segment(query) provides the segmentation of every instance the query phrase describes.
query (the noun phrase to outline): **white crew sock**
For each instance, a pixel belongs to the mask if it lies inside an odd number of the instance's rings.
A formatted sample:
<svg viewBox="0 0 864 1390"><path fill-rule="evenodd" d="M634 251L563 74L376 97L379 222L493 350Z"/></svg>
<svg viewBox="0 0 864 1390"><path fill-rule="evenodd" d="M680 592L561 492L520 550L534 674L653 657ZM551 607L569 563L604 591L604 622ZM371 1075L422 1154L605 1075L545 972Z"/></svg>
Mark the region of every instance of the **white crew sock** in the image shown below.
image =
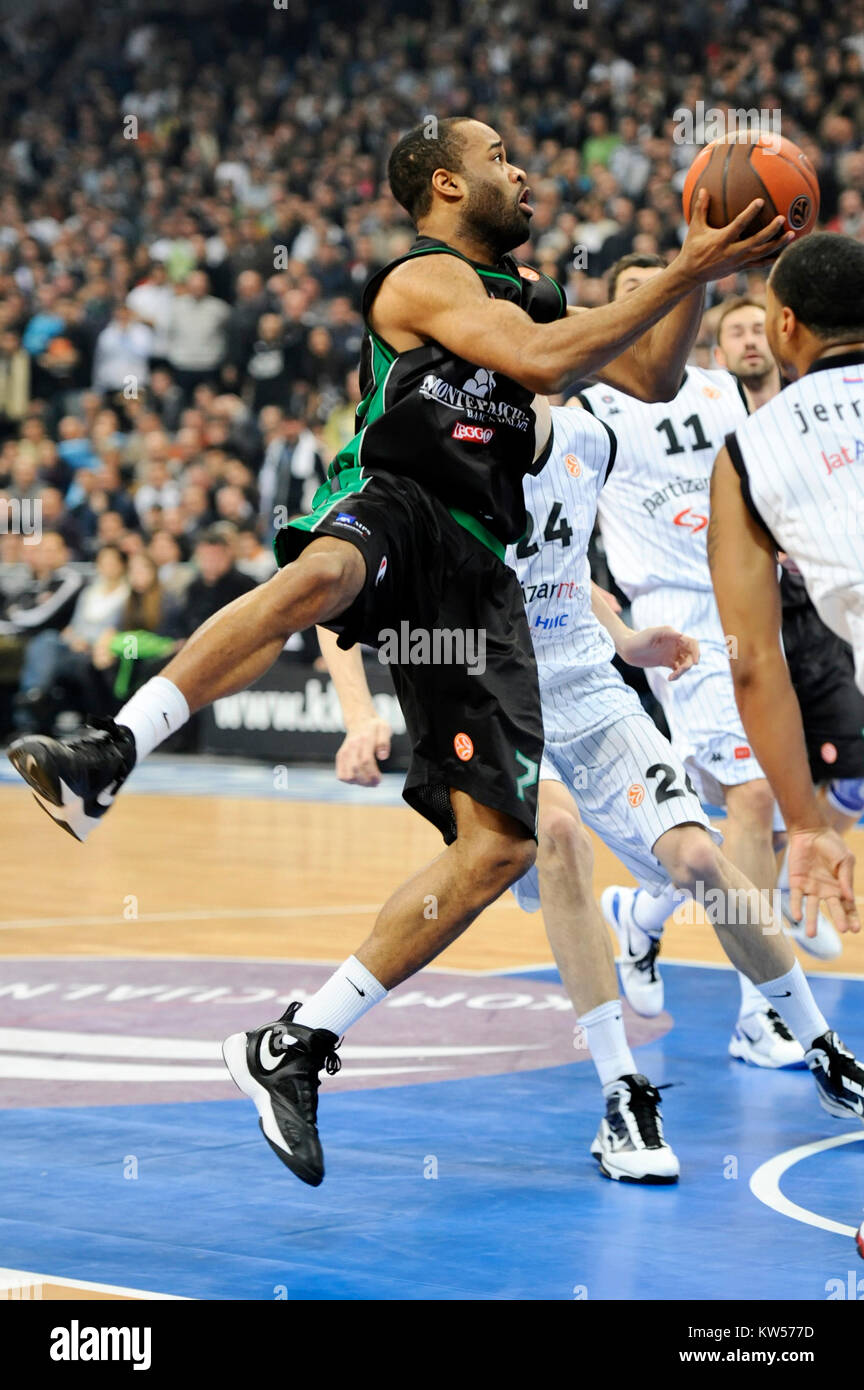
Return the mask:
<svg viewBox="0 0 864 1390"><path fill-rule="evenodd" d="M809 984L798 961L784 976L760 984L759 989L770 1004L782 1017L790 1030L805 1050L809 1050L814 1040L829 1030L829 1026L815 1001Z"/></svg>
<svg viewBox="0 0 864 1390"><path fill-rule="evenodd" d="M338 969L310 999L302 1005L293 1021L314 1029L322 1028L340 1036L375 1005L385 998L388 992L353 954Z"/></svg>
<svg viewBox="0 0 864 1390"><path fill-rule="evenodd" d="M760 987L756 985L742 972L737 971L741 994L741 1001L739 1011L739 1018L744 1018L756 1013L763 1013L767 1011L768 1005ZM782 1009L777 1009L777 1013L782 1013Z"/></svg>
<svg viewBox="0 0 864 1390"><path fill-rule="evenodd" d="M674 884L670 884L659 896L654 897L643 889L639 889L633 899L632 916L634 922L643 932L655 938L661 934L665 923L671 915L677 905L679 891Z"/></svg>
<svg viewBox="0 0 864 1390"><path fill-rule="evenodd" d="M577 1019L578 1023L584 1029L588 1047L602 1086L607 1085L623 1076L637 1073L637 1068L626 1038L620 999L615 999L597 1006Z"/></svg>
<svg viewBox="0 0 864 1390"><path fill-rule="evenodd" d="M158 744L178 730L188 721L190 714L187 702L181 691L169 680L161 676L156 676L147 681L123 706L115 717L115 723L123 725L132 731L136 749L136 761L140 763Z"/></svg>

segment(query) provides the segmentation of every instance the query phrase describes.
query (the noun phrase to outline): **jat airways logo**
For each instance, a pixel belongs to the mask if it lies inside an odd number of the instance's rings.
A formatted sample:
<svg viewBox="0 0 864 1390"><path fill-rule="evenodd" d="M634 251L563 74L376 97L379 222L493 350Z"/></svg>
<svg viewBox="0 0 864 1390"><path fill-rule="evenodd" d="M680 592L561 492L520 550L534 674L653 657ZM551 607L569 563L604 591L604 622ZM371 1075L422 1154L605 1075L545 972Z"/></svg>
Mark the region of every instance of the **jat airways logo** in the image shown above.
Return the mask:
<svg viewBox="0 0 864 1390"><path fill-rule="evenodd" d="M484 444L490 443L496 433L493 428L474 425L459 421L455 424L451 432L451 437L456 440Z"/></svg>
<svg viewBox="0 0 864 1390"><path fill-rule="evenodd" d="M149 1370L151 1365L151 1328L145 1328L81 1326L78 1320L73 1319L69 1327L55 1327L51 1333L50 1358L56 1361L117 1361L132 1362L134 1370Z"/></svg>

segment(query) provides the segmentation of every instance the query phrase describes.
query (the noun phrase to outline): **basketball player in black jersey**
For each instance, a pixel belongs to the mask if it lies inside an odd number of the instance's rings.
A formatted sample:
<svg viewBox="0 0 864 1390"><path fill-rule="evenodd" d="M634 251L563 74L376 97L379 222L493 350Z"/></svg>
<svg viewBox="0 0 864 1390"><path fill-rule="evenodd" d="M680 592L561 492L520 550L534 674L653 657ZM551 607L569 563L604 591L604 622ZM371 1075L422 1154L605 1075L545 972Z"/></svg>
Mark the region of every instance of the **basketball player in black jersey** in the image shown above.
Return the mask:
<svg viewBox="0 0 864 1390"><path fill-rule="evenodd" d="M384 631L470 634L483 649L483 661L395 665L393 675L413 746L405 798L441 829L447 849L388 899L368 939L308 1003L292 1004L280 1020L227 1039L223 1050L230 1074L258 1108L263 1133L282 1162L313 1186L325 1172L316 1123L319 1071L338 1069L337 1038L365 1011L449 944L533 862L542 728L535 665L519 584L502 559L506 543L518 540L527 525L520 479L543 464L550 447L549 410L534 400L575 377L598 377L647 400L674 395L699 324L705 283L774 257L788 241L779 218L754 236L743 236L760 199L725 228L709 229L703 193L681 251L668 268L622 302L584 311L568 310L561 287L511 256L527 239L532 211L525 173L511 163L495 130L465 117L414 130L397 143L388 166L391 188L421 233L413 249L373 277L362 301L367 333L356 436L334 461L311 516L293 519L276 537L281 572L204 623L172 661L111 720L65 741L29 736L13 745L9 756L50 816L80 839L97 823L135 763L202 706L252 684L276 660L289 634L321 623L344 646L382 643Z"/></svg>

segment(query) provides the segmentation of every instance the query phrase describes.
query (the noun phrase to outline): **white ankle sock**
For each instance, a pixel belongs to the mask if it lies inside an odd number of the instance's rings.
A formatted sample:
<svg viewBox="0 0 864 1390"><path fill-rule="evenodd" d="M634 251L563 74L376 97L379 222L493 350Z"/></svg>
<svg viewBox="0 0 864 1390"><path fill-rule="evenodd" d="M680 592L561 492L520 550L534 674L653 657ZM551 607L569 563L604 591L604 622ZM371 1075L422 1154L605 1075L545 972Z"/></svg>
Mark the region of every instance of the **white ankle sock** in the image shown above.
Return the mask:
<svg viewBox="0 0 864 1390"><path fill-rule="evenodd" d="M815 1039L828 1031L829 1026L815 1001L810 986L797 960L790 971L779 978L759 984L759 989L775 1010L780 1014L790 1030L805 1050L809 1049Z"/></svg>
<svg viewBox="0 0 864 1390"><path fill-rule="evenodd" d="M634 922L643 932L654 937L661 934L664 924L671 915L677 903L678 889L671 883L658 897L653 897L645 890L639 890L633 901L632 917Z"/></svg>
<svg viewBox="0 0 864 1390"><path fill-rule="evenodd" d="M756 985L745 975L739 971L738 976L741 994L741 1002L738 1017L743 1018L755 1013L765 1012L767 1006L765 997L762 992L762 988ZM783 1013L778 1007L777 1012Z"/></svg>
<svg viewBox="0 0 864 1390"><path fill-rule="evenodd" d="M598 1006L578 1018L578 1022L585 1031L588 1048L603 1087L623 1076L637 1073L637 1068L626 1038L620 999L614 999Z"/></svg>
<svg viewBox="0 0 864 1390"><path fill-rule="evenodd" d="M124 725L132 731L136 749L136 761L140 763L158 744L182 727L189 719L190 713L187 702L181 691L169 680L157 675L144 684L121 709L115 717L115 723Z"/></svg>
<svg viewBox="0 0 864 1390"><path fill-rule="evenodd" d="M294 1021L310 1028L325 1028L339 1037L376 1004L386 997L388 992L353 954L338 969L310 999L298 1010Z"/></svg>

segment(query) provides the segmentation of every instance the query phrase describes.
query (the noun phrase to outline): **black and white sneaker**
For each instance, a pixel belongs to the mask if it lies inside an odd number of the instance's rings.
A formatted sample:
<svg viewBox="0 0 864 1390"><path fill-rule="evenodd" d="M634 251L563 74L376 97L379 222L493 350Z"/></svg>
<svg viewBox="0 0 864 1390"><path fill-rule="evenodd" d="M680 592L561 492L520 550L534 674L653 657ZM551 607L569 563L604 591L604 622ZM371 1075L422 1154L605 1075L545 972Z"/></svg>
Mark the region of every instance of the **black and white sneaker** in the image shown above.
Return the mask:
<svg viewBox="0 0 864 1390"><path fill-rule="evenodd" d="M659 1092L644 1075L635 1074L622 1077L604 1087L606 1113L591 1147L591 1153L598 1160L602 1174L616 1181L650 1184L671 1184L678 1181L680 1169L677 1157L664 1138Z"/></svg>
<svg viewBox="0 0 864 1390"><path fill-rule="evenodd" d="M253 1101L258 1111L260 1128L270 1146L283 1163L305 1183L317 1187L324 1178L324 1160L316 1123L320 1070L332 1076L340 1070L341 1062L336 1052L339 1038L329 1030L308 1028L292 1021L301 1004L293 1002L279 1020L251 1032L233 1034L221 1045L225 1063L237 1087Z"/></svg>
<svg viewBox="0 0 864 1390"><path fill-rule="evenodd" d="M36 801L57 824L80 841L84 841L112 804L117 793L134 766L136 756L134 739L130 730L110 719L95 719L70 738L60 740L42 735L26 735L14 741L8 750L8 756L16 770L32 789Z"/></svg>
<svg viewBox="0 0 864 1390"><path fill-rule="evenodd" d="M864 1121L864 1068L858 1060L845 1046L832 1029L814 1041L805 1055L805 1060L815 1079L822 1107L833 1116L843 1118L851 1114Z"/></svg>

